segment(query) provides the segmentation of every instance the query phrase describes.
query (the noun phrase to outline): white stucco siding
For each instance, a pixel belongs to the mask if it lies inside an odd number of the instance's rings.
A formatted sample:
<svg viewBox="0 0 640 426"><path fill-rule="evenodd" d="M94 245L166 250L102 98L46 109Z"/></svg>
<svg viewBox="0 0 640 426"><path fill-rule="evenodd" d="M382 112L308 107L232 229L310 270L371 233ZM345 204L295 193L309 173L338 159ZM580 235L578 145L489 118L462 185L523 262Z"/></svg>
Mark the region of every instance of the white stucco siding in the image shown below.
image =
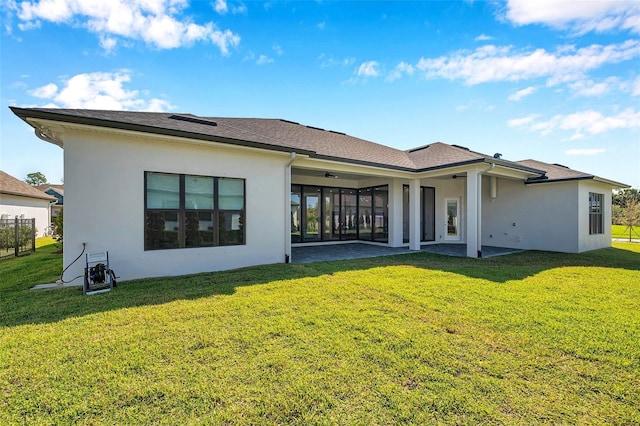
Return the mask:
<svg viewBox="0 0 640 426"><path fill-rule="evenodd" d="M526 185L522 181L497 178L497 196L494 200L490 196L490 178L486 176L483 179L482 204L482 245L527 249L545 250L574 253L578 251L578 226L577 219L579 212L578 193L578 185L577 181Z"/></svg>
<svg viewBox="0 0 640 426"><path fill-rule="evenodd" d="M201 145L92 133L72 133L65 136L65 241L64 264L68 265L82 251L82 243L87 242L87 252L108 250L111 266L122 280L145 277L177 275L219 270L284 261L285 244L284 217L285 213L284 168L289 158L288 154L277 154L209 145ZM246 191L246 245L144 251L144 171L240 178L245 179ZM65 273L65 281L82 274L85 263L83 257Z"/></svg>
<svg viewBox="0 0 640 426"><path fill-rule="evenodd" d="M579 182L578 191L578 210L577 215L578 225L578 239L579 237L578 251L582 252L611 246L612 203L612 188L608 185L589 180L584 180ZM589 194L591 192L605 195L603 198L604 205L602 206L603 222L603 234L589 234Z"/></svg>
<svg viewBox="0 0 640 426"><path fill-rule="evenodd" d="M50 224L50 212L49 201L35 198L5 194L0 194L0 216L6 215L9 219L13 219L17 216L27 219L35 218L35 224L37 231L36 237L42 236L47 228Z"/></svg>

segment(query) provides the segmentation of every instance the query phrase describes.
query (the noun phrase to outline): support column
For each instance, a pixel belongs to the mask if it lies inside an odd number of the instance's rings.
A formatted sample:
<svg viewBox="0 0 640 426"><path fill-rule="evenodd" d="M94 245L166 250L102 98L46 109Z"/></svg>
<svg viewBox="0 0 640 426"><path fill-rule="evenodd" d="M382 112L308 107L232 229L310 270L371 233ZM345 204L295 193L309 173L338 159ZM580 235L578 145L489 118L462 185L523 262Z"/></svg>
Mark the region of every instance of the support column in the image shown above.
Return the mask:
<svg viewBox="0 0 640 426"><path fill-rule="evenodd" d="M392 247L401 247L403 244L403 185L401 180L396 178L391 182L389 194L389 245Z"/></svg>
<svg viewBox="0 0 640 426"><path fill-rule="evenodd" d="M479 196L479 182L481 178L477 169L467 171L466 204L466 229L467 251L467 257L476 258L478 257L478 244L479 222L478 214L479 214L478 202Z"/></svg>
<svg viewBox="0 0 640 426"><path fill-rule="evenodd" d="M410 221L410 250L420 250L420 244L421 240L420 231L420 205L421 201L420 192L420 179L415 179L410 181L409 195Z"/></svg>

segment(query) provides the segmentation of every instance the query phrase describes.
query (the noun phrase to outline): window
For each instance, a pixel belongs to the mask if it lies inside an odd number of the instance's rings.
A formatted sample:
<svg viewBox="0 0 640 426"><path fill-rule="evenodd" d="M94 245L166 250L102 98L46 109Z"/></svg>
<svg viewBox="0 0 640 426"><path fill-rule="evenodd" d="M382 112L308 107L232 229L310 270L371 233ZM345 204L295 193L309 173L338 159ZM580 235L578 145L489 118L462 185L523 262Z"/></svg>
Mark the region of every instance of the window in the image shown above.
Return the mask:
<svg viewBox="0 0 640 426"><path fill-rule="evenodd" d="M149 250L228 245L240 245L245 243L244 217L245 213L245 180L241 179L145 172L145 250Z"/></svg>
<svg viewBox="0 0 640 426"><path fill-rule="evenodd" d="M597 193L589 193L589 234L604 234L603 221L603 205L604 195Z"/></svg>

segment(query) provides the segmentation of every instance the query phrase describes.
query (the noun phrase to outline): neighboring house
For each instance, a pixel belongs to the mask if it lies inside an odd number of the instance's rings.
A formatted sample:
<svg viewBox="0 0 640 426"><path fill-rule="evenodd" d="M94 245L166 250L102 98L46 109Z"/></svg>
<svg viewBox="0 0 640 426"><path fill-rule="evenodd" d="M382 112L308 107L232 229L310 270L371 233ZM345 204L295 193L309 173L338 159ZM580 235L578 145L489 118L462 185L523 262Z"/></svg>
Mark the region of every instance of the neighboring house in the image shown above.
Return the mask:
<svg viewBox="0 0 640 426"><path fill-rule="evenodd" d="M290 261L292 245L339 244L357 241L419 250L421 245L439 243L465 243L468 257L481 257L483 245L577 253L611 245L611 191L626 185L560 166L530 160L515 162L438 142L404 152L343 134L277 119L207 118L187 114L24 108L11 108L13 112L34 128L38 137L63 148L66 196L64 265L70 265L86 243L88 251L108 249L112 266L123 279L202 272ZM82 274L83 262L77 262L66 272L70 278Z"/></svg>
<svg viewBox="0 0 640 426"><path fill-rule="evenodd" d="M62 184L43 184L36 187L40 190L56 199L55 203L51 205L51 223L52 225L56 223L56 220L60 213L63 209L64 203L64 190Z"/></svg>
<svg viewBox="0 0 640 426"><path fill-rule="evenodd" d="M47 229L50 223L50 204L54 202L55 198L46 194L34 187L0 170L0 217L3 219L14 219L17 215L19 218L28 219L35 218L35 224L37 231L37 236L42 236Z"/></svg>

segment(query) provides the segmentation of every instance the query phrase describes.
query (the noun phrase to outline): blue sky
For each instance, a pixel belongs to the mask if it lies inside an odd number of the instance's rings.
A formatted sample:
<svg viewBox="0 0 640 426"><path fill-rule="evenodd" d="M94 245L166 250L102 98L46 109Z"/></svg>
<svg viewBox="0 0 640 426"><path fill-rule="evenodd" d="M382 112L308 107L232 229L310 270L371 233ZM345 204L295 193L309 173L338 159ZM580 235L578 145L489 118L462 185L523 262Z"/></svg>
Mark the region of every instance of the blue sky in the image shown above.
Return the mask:
<svg viewBox="0 0 640 426"><path fill-rule="evenodd" d="M62 149L37 139L30 128L11 113L7 106L116 109L186 112L204 116L282 118L341 132L405 150L438 141L465 146L487 154L500 153L508 160L534 159L556 163L640 188L640 0L610 1L603 0L415 1L300 1L78 0L2 1L0 100L0 169L23 180L29 172L41 171L54 184L63 178Z"/></svg>

